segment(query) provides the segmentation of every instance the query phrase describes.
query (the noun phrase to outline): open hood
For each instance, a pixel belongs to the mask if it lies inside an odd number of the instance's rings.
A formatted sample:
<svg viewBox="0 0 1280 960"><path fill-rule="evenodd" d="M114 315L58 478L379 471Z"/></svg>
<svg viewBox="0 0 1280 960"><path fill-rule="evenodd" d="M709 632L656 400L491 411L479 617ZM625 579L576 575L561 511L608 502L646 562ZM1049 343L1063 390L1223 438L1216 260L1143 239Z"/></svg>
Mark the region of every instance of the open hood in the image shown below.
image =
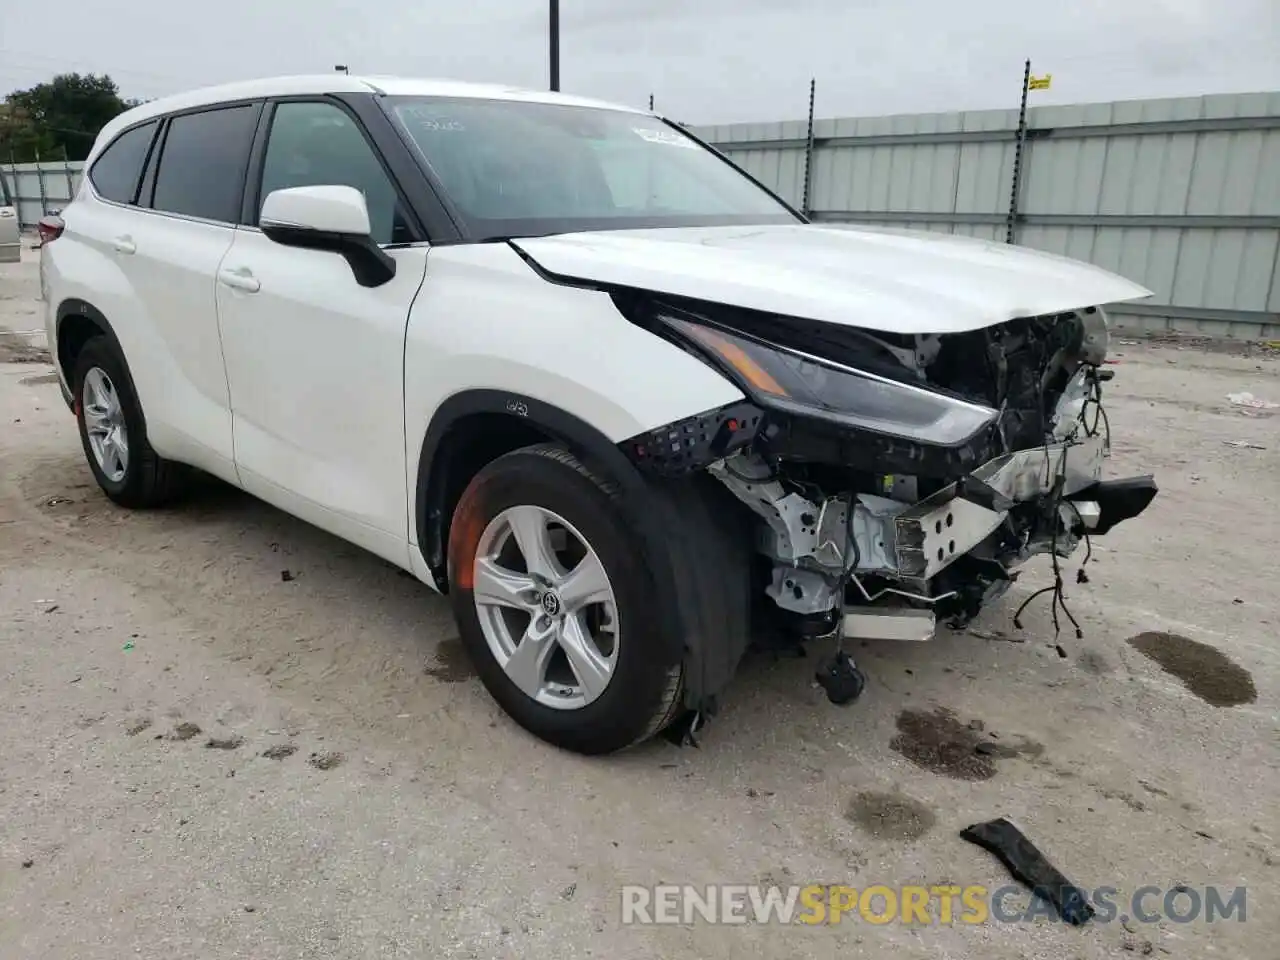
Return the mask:
<svg viewBox="0 0 1280 960"><path fill-rule="evenodd" d="M771 226L678 228L592 232L513 240L512 244L545 272L566 278L644 290L778 314L898 334L956 333L984 328L1019 318L1060 313L1083 307L1145 298L1152 292L1121 277L1085 263L1021 247L929 233L886 229L799 224Z"/></svg>

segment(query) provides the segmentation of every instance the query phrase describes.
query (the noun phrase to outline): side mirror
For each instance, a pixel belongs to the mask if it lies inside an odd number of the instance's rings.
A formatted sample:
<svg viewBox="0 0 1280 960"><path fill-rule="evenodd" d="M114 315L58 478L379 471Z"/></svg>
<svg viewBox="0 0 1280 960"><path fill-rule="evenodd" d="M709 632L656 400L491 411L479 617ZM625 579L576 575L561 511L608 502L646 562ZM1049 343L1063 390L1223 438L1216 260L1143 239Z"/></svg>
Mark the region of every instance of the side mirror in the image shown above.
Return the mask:
<svg viewBox="0 0 1280 960"><path fill-rule="evenodd" d="M316 185L275 190L268 194L263 203L259 220L260 229L270 239L283 245L338 253L346 259L358 283L366 287L376 287L389 281L396 274L396 262L372 240L368 209L363 194L353 187L341 185Z"/></svg>

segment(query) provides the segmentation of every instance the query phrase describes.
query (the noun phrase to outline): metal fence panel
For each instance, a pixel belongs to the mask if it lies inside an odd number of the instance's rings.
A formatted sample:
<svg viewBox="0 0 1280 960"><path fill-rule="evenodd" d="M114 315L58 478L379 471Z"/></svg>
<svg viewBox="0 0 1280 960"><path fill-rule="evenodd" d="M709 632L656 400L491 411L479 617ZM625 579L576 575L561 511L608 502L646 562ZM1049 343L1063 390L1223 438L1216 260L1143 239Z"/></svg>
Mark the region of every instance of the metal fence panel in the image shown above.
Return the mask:
<svg viewBox="0 0 1280 960"><path fill-rule="evenodd" d="M1270 339L1280 338L1280 91L1030 108L1015 226L1016 243L1098 264L1143 284L1154 292L1150 301L1111 309L1119 328ZM953 113L829 119L814 122L812 209L814 220L902 227L1002 241L1009 211L1018 113L1015 109ZM787 170L802 168L806 145L795 124L737 124L704 129L699 133L792 202L800 194Z"/></svg>
<svg viewBox="0 0 1280 960"><path fill-rule="evenodd" d="M0 164L0 176L4 179L17 208L20 223L24 226L32 226L47 212L66 206L78 191L83 163L78 161L68 162L57 161L53 162L17 164Z"/></svg>

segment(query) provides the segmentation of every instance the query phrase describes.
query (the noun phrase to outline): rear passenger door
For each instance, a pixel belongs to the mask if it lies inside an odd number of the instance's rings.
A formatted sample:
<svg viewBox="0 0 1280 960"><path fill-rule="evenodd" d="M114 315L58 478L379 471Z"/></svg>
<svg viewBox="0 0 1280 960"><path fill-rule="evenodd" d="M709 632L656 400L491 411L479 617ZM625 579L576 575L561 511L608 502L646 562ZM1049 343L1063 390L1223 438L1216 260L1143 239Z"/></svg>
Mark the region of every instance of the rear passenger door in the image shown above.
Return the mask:
<svg viewBox="0 0 1280 960"><path fill-rule="evenodd" d="M149 410L151 396L160 391L161 377L149 359L156 354L156 339L150 324L150 314L132 286L137 276L135 259L121 238L129 237L144 216L136 205L140 183L162 123L161 119L152 119L124 130L103 149L86 172L75 199L62 212L64 241L42 251L40 261L49 343L56 343L58 303L47 302L52 290L65 299L83 299L103 314L112 325L131 368L131 374L144 410ZM62 370L71 388L72 369Z"/></svg>
<svg viewBox="0 0 1280 960"><path fill-rule="evenodd" d="M217 295L234 423L236 460L243 487L255 495L403 566L408 564L408 506L406 490L403 387L404 340L408 314L425 274L427 250L378 151L355 115L333 100L287 99L269 106L260 158L250 177L247 216L219 273ZM256 227L264 198L276 189L323 185L351 186L364 194L373 238L397 264L395 276L379 287L361 287L341 254L276 244Z"/></svg>
<svg viewBox="0 0 1280 960"><path fill-rule="evenodd" d="M262 101L212 106L168 117L140 184L137 210L110 240L143 308L147 342L143 357L128 357L135 377L148 379L145 389L140 385L150 442L163 456L196 465L234 482L237 478L234 465L230 403L216 310L215 275L235 236L250 151Z"/></svg>

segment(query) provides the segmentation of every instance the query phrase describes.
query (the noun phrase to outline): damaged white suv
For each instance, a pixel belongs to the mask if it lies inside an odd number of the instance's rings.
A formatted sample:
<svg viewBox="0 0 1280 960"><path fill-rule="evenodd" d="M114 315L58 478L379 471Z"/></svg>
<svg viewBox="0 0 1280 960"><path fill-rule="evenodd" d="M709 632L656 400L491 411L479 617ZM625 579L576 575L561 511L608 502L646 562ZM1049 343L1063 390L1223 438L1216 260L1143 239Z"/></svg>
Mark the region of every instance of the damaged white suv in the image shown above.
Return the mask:
<svg viewBox="0 0 1280 960"><path fill-rule="evenodd" d="M1108 328L1099 304L1145 297L1149 291L1091 266L1022 249L932 235L814 226L719 154L654 115L565 96L438 82L329 75L255 81L153 101L117 117L100 133L75 202L45 224L41 266L49 335L92 471L109 498L134 508L164 503L192 467L212 474L393 562L451 598L462 637L488 690L519 723L542 738L583 753L617 750L666 728L687 734L710 715L754 636L925 638L938 620L964 621L1008 586L1015 567L1037 552L1061 555L1144 509L1156 491L1150 478L1102 481L1108 427L1100 406ZM860 686L853 662L836 656L825 669L833 699L850 699Z"/></svg>

